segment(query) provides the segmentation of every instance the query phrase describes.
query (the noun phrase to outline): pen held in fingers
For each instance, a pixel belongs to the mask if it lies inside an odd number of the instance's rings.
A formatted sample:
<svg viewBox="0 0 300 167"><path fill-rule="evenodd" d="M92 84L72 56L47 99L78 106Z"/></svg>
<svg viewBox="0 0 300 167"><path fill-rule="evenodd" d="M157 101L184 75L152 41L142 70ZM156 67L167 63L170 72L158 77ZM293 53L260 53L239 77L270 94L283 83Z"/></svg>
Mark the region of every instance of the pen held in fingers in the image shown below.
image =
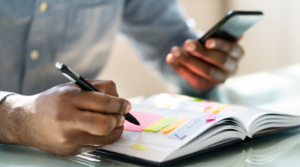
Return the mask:
<svg viewBox="0 0 300 167"><path fill-rule="evenodd" d="M60 72L63 75L68 79L73 82L79 86L84 90L91 91L101 92L91 84L88 82L86 80L73 70L62 63L57 62L56 65L56 67ZM131 123L135 124L136 125L140 125L140 124L135 117L134 117L129 113L128 113L124 115L125 119Z"/></svg>
<svg viewBox="0 0 300 167"><path fill-rule="evenodd" d="M135 124L136 125L140 125L139 121L129 113L125 114L124 115L125 119L131 123Z"/></svg>

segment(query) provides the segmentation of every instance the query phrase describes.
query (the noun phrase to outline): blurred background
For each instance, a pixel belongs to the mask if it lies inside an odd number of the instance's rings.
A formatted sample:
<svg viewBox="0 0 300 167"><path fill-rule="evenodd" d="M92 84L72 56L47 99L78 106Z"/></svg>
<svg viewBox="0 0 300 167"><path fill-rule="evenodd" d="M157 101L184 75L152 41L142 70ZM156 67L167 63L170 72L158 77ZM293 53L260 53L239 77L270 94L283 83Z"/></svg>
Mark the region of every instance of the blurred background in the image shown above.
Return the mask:
<svg viewBox="0 0 300 167"><path fill-rule="evenodd" d="M240 63L239 70L233 77L269 70L275 69L293 64L300 63L299 49L298 48L300 38L300 20L299 22L300 12L299 8L300 4L300 0L290 0L286 1L280 0L266 0L252 1L230 0L180 0L179 2L183 5L187 18L192 18L193 20L189 19L190 25L196 30L201 30L205 32L211 28L215 24L230 10L260 10L264 12L264 18L249 30L246 33L243 39L240 43L243 47L245 51L245 56ZM110 59L104 70L98 77L102 79L110 79L115 81L118 87L119 95L126 98L142 95L149 95L162 92L168 92L168 90L161 81L151 75L151 73L145 69L138 58L136 53L131 47L129 43L121 36L117 36ZM130 64L123 63L130 62Z"/></svg>

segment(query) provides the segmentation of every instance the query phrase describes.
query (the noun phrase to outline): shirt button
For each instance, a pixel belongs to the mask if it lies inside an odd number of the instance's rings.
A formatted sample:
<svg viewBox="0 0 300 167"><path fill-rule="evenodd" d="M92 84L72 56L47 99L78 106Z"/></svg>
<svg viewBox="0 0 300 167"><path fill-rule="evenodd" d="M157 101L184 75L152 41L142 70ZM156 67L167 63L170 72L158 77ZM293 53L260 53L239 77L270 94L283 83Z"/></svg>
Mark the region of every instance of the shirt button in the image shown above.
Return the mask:
<svg viewBox="0 0 300 167"><path fill-rule="evenodd" d="M42 12L46 11L48 6L47 2L42 2L40 5L40 11Z"/></svg>
<svg viewBox="0 0 300 167"><path fill-rule="evenodd" d="M33 60L37 60L39 57L39 52L36 50L32 50L30 54L31 59Z"/></svg>

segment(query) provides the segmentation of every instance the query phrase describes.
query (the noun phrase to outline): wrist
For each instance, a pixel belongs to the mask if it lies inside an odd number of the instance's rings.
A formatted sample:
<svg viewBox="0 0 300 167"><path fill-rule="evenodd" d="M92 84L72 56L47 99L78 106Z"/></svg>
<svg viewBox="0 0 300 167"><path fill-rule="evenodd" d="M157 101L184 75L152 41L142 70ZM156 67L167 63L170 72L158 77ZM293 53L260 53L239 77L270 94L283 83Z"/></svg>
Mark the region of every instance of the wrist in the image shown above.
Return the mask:
<svg viewBox="0 0 300 167"><path fill-rule="evenodd" d="M27 96L17 95L12 95L14 96L9 96L4 99L0 104L0 143L11 144L26 144L22 142L24 141L24 136L23 134L27 131L26 130L23 123L29 119L25 117L28 117L28 113L26 111L26 105L23 105L27 102L25 100Z"/></svg>

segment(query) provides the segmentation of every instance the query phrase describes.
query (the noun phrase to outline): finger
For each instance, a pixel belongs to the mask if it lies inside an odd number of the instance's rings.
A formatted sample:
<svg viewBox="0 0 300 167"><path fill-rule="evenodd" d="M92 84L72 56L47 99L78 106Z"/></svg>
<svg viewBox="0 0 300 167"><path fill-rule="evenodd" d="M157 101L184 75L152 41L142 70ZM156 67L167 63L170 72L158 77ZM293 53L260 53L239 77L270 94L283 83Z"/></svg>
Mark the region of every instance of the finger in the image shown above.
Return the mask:
<svg viewBox="0 0 300 167"><path fill-rule="evenodd" d="M194 88L198 90L206 90L214 86L215 84L210 82L206 79L192 72L188 69L178 63L175 59L172 54L168 54L168 55L166 59L167 63L181 76Z"/></svg>
<svg viewBox="0 0 300 167"><path fill-rule="evenodd" d="M131 109L131 105L130 102L122 98L117 97L102 93L98 92L86 91L80 91L80 92L72 97L74 106L82 110L92 111L97 112L105 113L118 114L124 114L128 113Z"/></svg>
<svg viewBox="0 0 300 167"><path fill-rule="evenodd" d="M214 50L208 50L204 48L201 44L194 40L187 40L184 45L185 50L187 50L187 52L194 56L202 59L226 71L230 74L234 73L237 69L237 67L238 61L235 59L229 56L225 53L220 51Z"/></svg>
<svg viewBox="0 0 300 167"><path fill-rule="evenodd" d="M80 111L82 112L76 114L76 117L73 117L75 120L71 126L75 129L86 132L90 134L100 136L104 136L110 134L115 128L123 126L125 119L123 115L113 114L101 114L92 112L84 111Z"/></svg>
<svg viewBox="0 0 300 167"><path fill-rule="evenodd" d="M77 142L81 145L86 146L90 146L98 148L103 146L111 144L121 137L121 136L123 132L123 127L119 127L119 128L112 129L114 130L112 132L105 136L100 136L92 135L88 133L82 132L80 134L76 135L76 142Z"/></svg>
<svg viewBox="0 0 300 167"><path fill-rule="evenodd" d="M241 41L244 37L244 35L241 35L237 40L237 41Z"/></svg>
<svg viewBox="0 0 300 167"><path fill-rule="evenodd" d="M212 38L206 41L205 46L209 49L213 49L220 50L224 52L229 54L232 57L236 59L240 59L244 54L244 52L243 50L237 43L233 42L229 42L225 40L221 39Z"/></svg>
<svg viewBox="0 0 300 167"><path fill-rule="evenodd" d="M116 84L113 81L109 80L92 80L88 79L87 81L90 83L103 93L118 97L119 97L118 93L117 92Z"/></svg>
<svg viewBox="0 0 300 167"><path fill-rule="evenodd" d="M220 83L225 81L228 76L228 74L224 71L202 60L190 55L186 52L181 49L182 48L177 47L173 47L171 51L172 54L176 60L180 64L194 73L212 82L216 83Z"/></svg>

